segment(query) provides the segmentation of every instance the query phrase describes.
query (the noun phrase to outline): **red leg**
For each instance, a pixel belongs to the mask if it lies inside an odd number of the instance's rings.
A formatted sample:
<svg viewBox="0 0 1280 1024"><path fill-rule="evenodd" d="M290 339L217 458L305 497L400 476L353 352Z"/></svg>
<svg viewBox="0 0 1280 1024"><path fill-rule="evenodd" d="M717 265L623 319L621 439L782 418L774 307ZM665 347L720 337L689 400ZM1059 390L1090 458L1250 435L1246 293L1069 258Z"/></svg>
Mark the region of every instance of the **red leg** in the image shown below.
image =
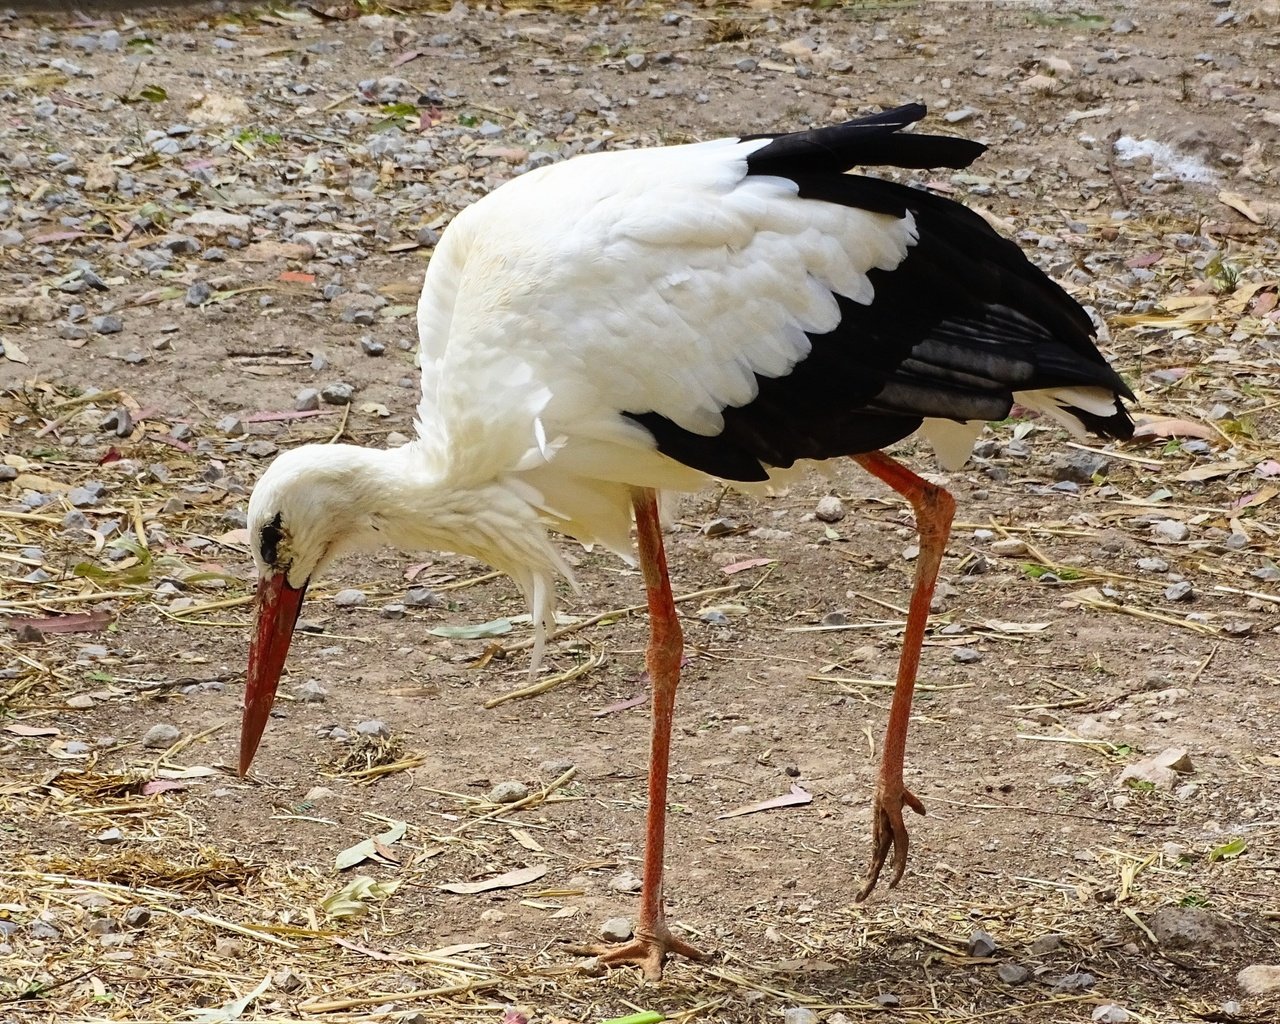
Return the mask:
<svg viewBox="0 0 1280 1024"><path fill-rule="evenodd" d="M873 846L867 881L855 899L860 902L867 898L875 886L891 848L893 852L893 874L888 886L897 886L905 870L909 841L903 817L904 804L923 816L925 809L920 800L906 788L903 779L904 756L913 694L930 607L955 509L954 499L945 489L932 485L880 451L852 457L857 463L909 500L915 513L920 548L881 761L881 768L873 810Z"/></svg>
<svg viewBox="0 0 1280 1024"><path fill-rule="evenodd" d="M697 960L709 959L706 954L671 934L664 917L662 880L664 864L665 825L671 730L683 648L683 636L671 590L662 538L656 494L652 489L634 489L632 495L637 527L639 557L646 587L651 633L646 658L652 689L652 723L646 832L640 912L634 940L620 946L584 951L599 955L607 965L632 964L640 967L648 980L660 980L666 956L675 953Z"/></svg>

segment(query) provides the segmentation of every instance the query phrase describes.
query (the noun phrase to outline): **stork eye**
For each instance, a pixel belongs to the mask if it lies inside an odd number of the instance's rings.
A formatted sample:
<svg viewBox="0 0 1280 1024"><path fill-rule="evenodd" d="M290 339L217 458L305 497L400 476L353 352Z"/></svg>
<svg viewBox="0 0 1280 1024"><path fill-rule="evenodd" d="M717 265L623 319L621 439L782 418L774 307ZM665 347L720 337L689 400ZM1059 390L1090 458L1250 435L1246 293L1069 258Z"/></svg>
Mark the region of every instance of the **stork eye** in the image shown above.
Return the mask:
<svg viewBox="0 0 1280 1024"><path fill-rule="evenodd" d="M284 538L281 513L277 513L273 520L261 528L259 536L259 550L263 561L268 565L275 565L279 554L278 549Z"/></svg>

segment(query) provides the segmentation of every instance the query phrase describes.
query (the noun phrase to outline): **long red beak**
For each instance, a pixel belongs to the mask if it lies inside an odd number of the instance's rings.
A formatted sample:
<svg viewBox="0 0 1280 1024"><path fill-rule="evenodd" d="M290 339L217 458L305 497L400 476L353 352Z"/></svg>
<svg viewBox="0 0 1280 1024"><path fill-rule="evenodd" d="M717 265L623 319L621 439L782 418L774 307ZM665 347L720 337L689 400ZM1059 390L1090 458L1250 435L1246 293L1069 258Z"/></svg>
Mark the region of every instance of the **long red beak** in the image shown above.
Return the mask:
<svg viewBox="0 0 1280 1024"><path fill-rule="evenodd" d="M250 646L240 743L239 774L242 778L248 772L268 720L307 584L297 588L290 586L285 573L281 572L260 578L257 590L257 632Z"/></svg>

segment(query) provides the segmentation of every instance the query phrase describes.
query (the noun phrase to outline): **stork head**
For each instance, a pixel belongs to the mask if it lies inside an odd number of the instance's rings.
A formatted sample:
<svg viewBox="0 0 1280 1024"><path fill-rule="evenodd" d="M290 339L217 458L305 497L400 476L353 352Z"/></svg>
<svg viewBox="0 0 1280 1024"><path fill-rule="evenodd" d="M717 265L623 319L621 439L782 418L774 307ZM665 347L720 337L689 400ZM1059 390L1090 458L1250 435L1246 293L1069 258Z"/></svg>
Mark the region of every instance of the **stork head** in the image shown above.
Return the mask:
<svg viewBox="0 0 1280 1024"><path fill-rule="evenodd" d="M344 445L309 445L282 453L268 468L252 492L248 513L249 540L259 575L256 600L257 626L250 646L242 722L239 774L247 773L267 722L306 589L316 574L334 558L376 538L378 511L375 495L378 457L386 453Z"/></svg>

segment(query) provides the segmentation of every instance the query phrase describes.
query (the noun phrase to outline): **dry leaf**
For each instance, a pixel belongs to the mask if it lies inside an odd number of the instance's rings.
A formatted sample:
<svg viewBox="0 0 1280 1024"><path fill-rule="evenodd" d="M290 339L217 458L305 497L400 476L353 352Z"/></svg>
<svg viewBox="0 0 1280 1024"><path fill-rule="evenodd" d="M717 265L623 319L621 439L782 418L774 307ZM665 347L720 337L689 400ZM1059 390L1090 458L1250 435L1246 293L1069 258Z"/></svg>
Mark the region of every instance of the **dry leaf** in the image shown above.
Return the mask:
<svg viewBox="0 0 1280 1024"><path fill-rule="evenodd" d="M726 575L731 575L749 569L775 563L776 559L763 557L759 557L736 562L722 567L721 571Z"/></svg>
<svg viewBox="0 0 1280 1024"><path fill-rule="evenodd" d="M1153 437L1181 437L1211 440L1219 436L1212 428L1202 423L1174 417L1153 417L1137 416L1135 420L1134 438Z"/></svg>
<svg viewBox="0 0 1280 1024"><path fill-rule="evenodd" d="M110 625L113 620L111 613L103 611L90 612L40 617L27 617L10 620L10 625L15 628L23 626L33 627L44 633L64 634L71 633L98 632Z"/></svg>
<svg viewBox="0 0 1280 1024"><path fill-rule="evenodd" d="M438 889L452 893L468 895L478 894L496 889L509 888L527 884L542 877L548 870L547 865L536 865L513 870L485 880L476 882L444 883L437 886Z"/></svg>
<svg viewBox="0 0 1280 1024"><path fill-rule="evenodd" d="M342 871L375 856L383 856L379 847L385 848L403 838L407 831L407 823L403 821L395 821L387 831L372 838L366 839L340 852L335 859L335 870Z"/></svg>
<svg viewBox="0 0 1280 1024"><path fill-rule="evenodd" d="M61 735L60 729L53 727L30 726L20 722L7 724L3 727L6 732L22 737L55 737Z"/></svg>
<svg viewBox="0 0 1280 1024"><path fill-rule="evenodd" d="M1262 224L1264 219L1253 209L1246 198L1238 193L1224 190L1219 192L1218 197L1219 201L1236 211L1255 224Z"/></svg>
<svg viewBox="0 0 1280 1024"><path fill-rule="evenodd" d="M7 339L2 342L2 348L4 357L9 361L22 364L29 364L29 358L21 348L13 340Z"/></svg>
<svg viewBox="0 0 1280 1024"><path fill-rule="evenodd" d="M718 820L725 819L781 808L806 805L812 801L812 795L796 784L792 784L790 793L761 801L757 803L740 807L717 816Z"/></svg>
<svg viewBox="0 0 1280 1024"><path fill-rule="evenodd" d="M1173 479L1183 482L1203 482L1253 468L1252 464L1235 460L1225 462L1208 464L1194 467L1176 475Z"/></svg>

